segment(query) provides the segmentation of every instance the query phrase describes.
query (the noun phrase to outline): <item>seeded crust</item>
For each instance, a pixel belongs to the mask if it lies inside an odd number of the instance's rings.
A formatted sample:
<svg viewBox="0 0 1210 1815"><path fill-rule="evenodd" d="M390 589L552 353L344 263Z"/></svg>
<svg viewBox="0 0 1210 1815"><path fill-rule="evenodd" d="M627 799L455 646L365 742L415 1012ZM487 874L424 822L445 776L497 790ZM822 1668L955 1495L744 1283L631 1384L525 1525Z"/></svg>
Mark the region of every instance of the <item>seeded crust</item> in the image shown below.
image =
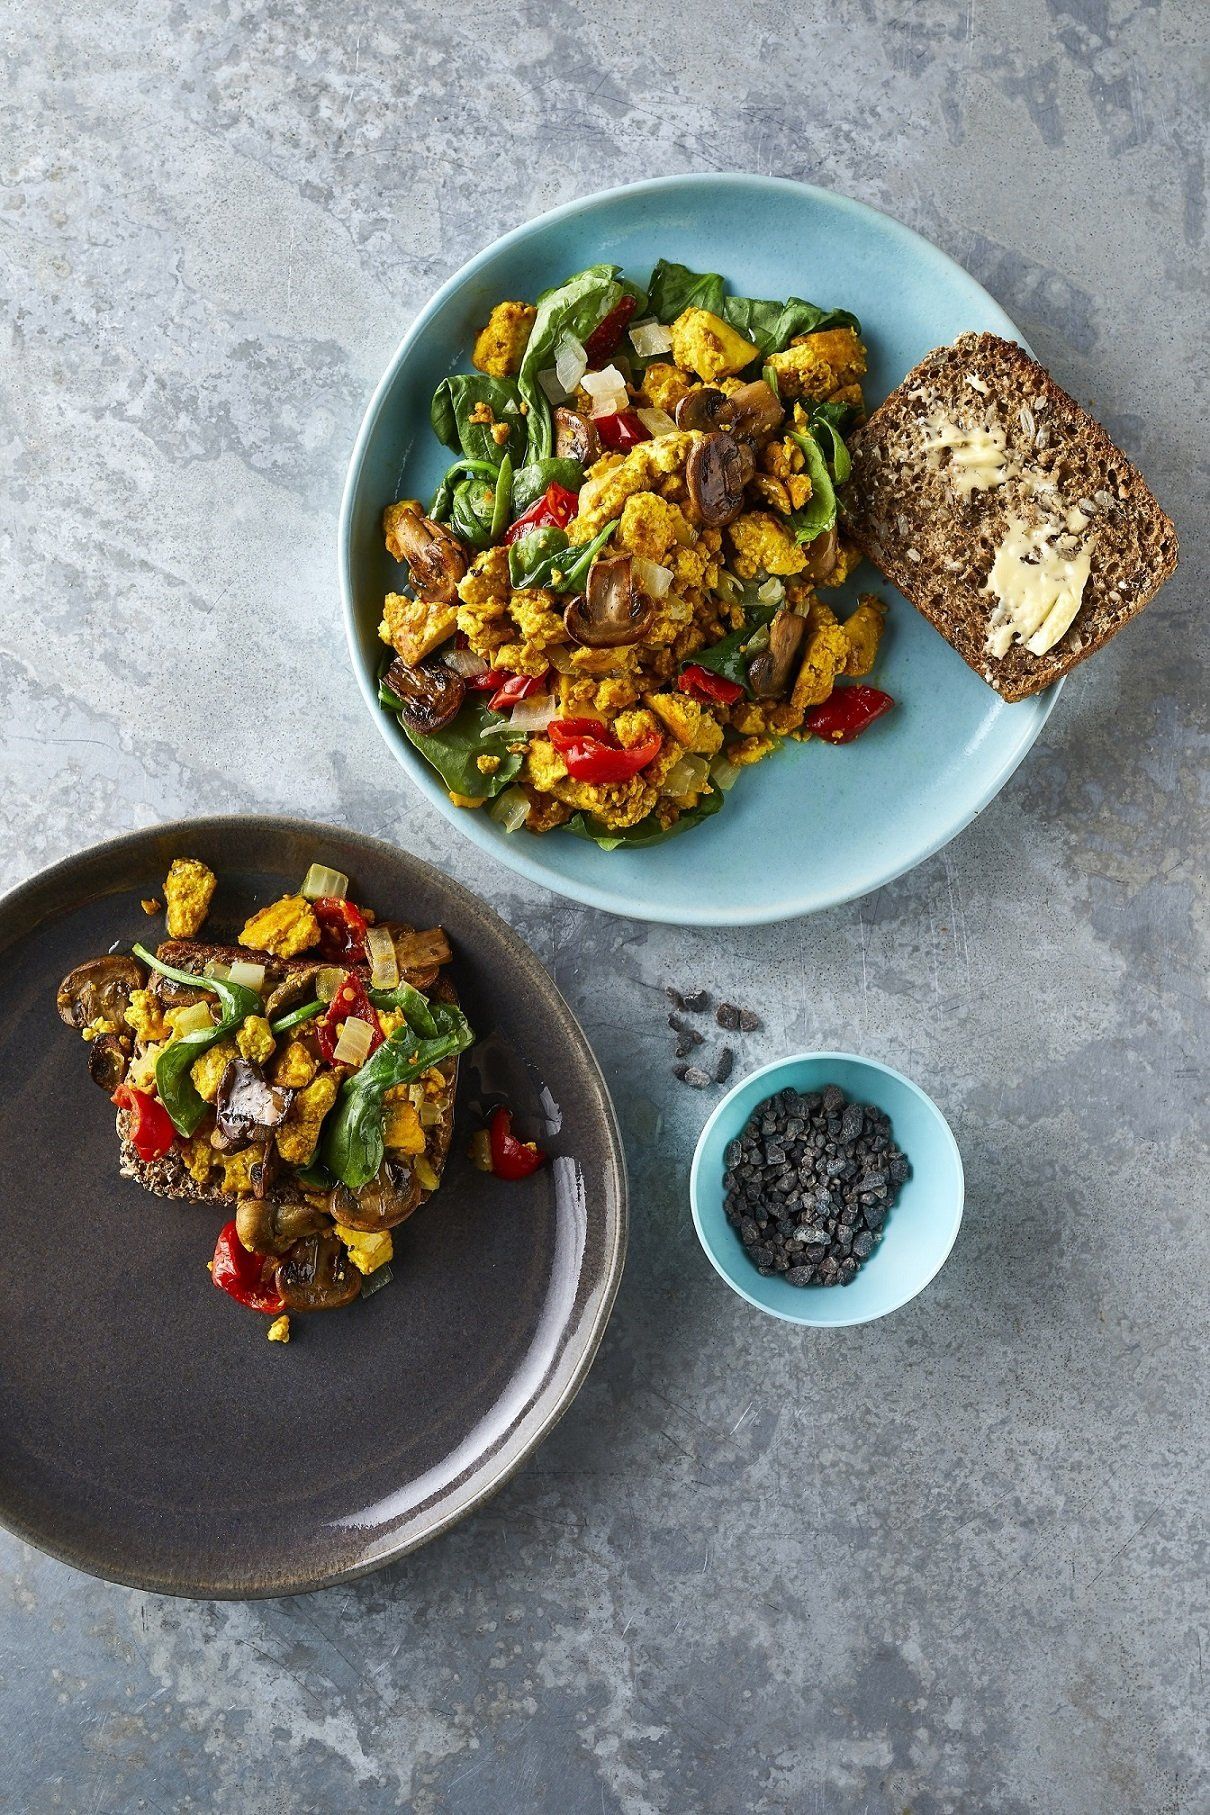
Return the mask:
<svg viewBox="0 0 1210 1815"><path fill-rule="evenodd" d="M1021 347L990 334L967 334L927 355L851 438L852 478L846 489L845 518L852 537L880 570L1002 697L1012 702L1042 690L1101 647L1148 603L1177 566L1176 531L1136 469L1097 423ZM1032 524L1050 521L1062 526L1073 509L1090 519L1075 541L1093 539L1090 573L1077 616L1058 642L1040 656L1016 642L998 659L985 648L994 597L984 588L1010 517ZM927 458L922 424L935 409L964 429L998 423L1005 436L1007 458L1003 483L961 496L950 479L948 450Z"/></svg>

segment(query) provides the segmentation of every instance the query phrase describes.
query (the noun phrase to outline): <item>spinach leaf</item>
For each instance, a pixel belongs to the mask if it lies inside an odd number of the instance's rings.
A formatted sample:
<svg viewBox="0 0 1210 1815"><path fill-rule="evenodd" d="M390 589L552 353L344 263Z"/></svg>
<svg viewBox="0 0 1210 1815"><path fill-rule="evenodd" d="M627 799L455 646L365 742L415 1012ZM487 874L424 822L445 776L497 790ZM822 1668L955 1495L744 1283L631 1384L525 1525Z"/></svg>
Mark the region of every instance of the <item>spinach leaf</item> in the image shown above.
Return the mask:
<svg viewBox="0 0 1210 1815"><path fill-rule="evenodd" d="M409 1027L417 1034L431 1038L437 1037L439 1031L429 1003L422 993L405 982L390 988L368 989L369 998L375 1007L385 1009L402 1009Z"/></svg>
<svg viewBox="0 0 1210 1815"><path fill-rule="evenodd" d="M387 1089L413 1081L434 1065L469 1048L475 1036L461 1011L449 1004L437 1003L430 1005L437 1036L420 1039L410 1026L394 1033L342 1086L336 1105L326 1119L321 1140L322 1162L348 1189L356 1190L376 1176L385 1156L384 1127L384 1100Z"/></svg>
<svg viewBox="0 0 1210 1815"><path fill-rule="evenodd" d="M589 267L542 294L537 301L537 313L525 351L517 382L520 395L528 406L526 460L530 464L551 457L553 446L551 406L538 380L539 373L554 366L557 348L566 333L583 343L625 294L632 294L635 287L622 281L619 267L603 264Z"/></svg>
<svg viewBox="0 0 1210 1815"><path fill-rule="evenodd" d="M316 999L270 1023L271 1033L278 1035L315 1018L324 1013L329 1005Z"/></svg>
<svg viewBox="0 0 1210 1815"><path fill-rule="evenodd" d="M726 797L722 789L714 785L710 794L703 795L695 807L681 814L671 827L664 827L653 812L634 825L621 829L613 828L580 810L563 827L577 837L594 842L603 850L648 848L689 830L722 810Z"/></svg>
<svg viewBox="0 0 1210 1815"><path fill-rule="evenodd" d="M491 543L495 509L493 487L477 475L463 480L455 486L450 503L449 524L461 540L476 549L484 549Z"/></svg>
<svg viewBox="0 0 1210 1815"><path fill-rule="evenodd" d="M499 468L496 463L484 460L477 460L464 457L454 462L447 470L431 504L428 514L431 519L442 522L449 520L454 490L462 475L477 475L493 483Z"/></svg>
<svg viewBox="0 0 1210 1815"><path fill-rule="evenodd" d="M506 449L515 462L522 457L526 441L526 418L520 411L520 393L515 380L474 373L453 375L444 379L435 392L430 413L432 428L444 444L470 458L485 461L496 467ZM492 437L493 423L474 423L471 418L477 406L485 402L492 410L495 423L508 424L508 439L502 448Z"/></svg>
<svg viewBox="0 0 1210 1815"><path fill-rule="evenodd" d="M584 482L584 468L575 459L552 457L523 465L514 475L512 485L512 507L514 520L542 496L552 484L558 484L570 491L579 492Z"/></svg>
<svg viewBox="0 0 1210 1815"><path fill-rule="evenodd" d="M511 511L513 464L511 457L506 450L493 485L493 500L489 539L494 543L502 537L511 520Z"/></svg>
<svg viewBox="0 0 1210 1815"><path fill-rule="evenodd" d="M728 296L722 304L722 316L734 329L756 345L766 358L772 353L783 351L794 336L847 325L860 334L860 324L854 315L844 309L824 310L796 296L780 302Z"/></svg>
<svg viewBox="0 0 1210 1815"><path fill-rule="evenodd" d="M812 483L812 494L804 506L792 513L789 521L798 544L806 544L833 527L837 518L837 500L831 477L822 451L812 435L791 430L791 437L804 453L807 473Z"/></svg>
<svg viewBox="0 0 1210 1815"><path fill-rule="evenodd" d="M520 773L525 754L508 750L507 743L520 741L504 716L490 712L485 704L470 700L448 727L432 733L413 732L401 718L400 724L411 742L441 777L449 791L470 799L487 800L500 792ZM499 756L500 764L490 775L482 772L476 764L480 755ZM397 714L404 704L380 684L380 701Z"/></svg>
<svg viewBox="0 0 1210 1815"><path fill-rule="evenodd" d="M172 1040L155 1061L156 1091L177 1132L186 1137L192 1136L209 1108L188 1077L193 1063L237 1028L250 1015L260 1012L261 1003L256 991L217 978L213 979L171 967L137 943L132 950L144 963L175 982L213 992L218 999L221 1012L218 1023Z"/></svg>
<svg viewBox="0 0 1210 1815"><path fill-rule="evenodd" d="M842 486L851 474L851 458L841 433L842 428L853 412L853 405L824 402L811 406L808 416L808 429L824 453L835 485Z"/></svg>
<svg viewBox="0 0 1210 1815"><path fill-rule="evenodd" d="M779 607L775 605L753 605L746 607L748 621L739 629L732 632L717 643L693 654L687 661L701 666L734 683L747 687L747 647L759 630L770 623Z"/></svg>
<svg viewBox="0 0 1210 1815"><path fill-rule="evenodd" d="M669 325L686 309L692 307L702 308L716 315L722 315L724 304L724 280L717 273L697 274L682 265L660 259L653 270L648 293L648 311L662 324Z"/></svg>
<svg viewBox="0 0 1210 1815"><path fill-rule="evenodd" d="M589 543L571 547L565 531L554 527L540 528L520 537L509 547L510 583L516 589L543 587L562 593L573 593L581 589L593 560L612 535L621 519L610 521Z"/></svg>

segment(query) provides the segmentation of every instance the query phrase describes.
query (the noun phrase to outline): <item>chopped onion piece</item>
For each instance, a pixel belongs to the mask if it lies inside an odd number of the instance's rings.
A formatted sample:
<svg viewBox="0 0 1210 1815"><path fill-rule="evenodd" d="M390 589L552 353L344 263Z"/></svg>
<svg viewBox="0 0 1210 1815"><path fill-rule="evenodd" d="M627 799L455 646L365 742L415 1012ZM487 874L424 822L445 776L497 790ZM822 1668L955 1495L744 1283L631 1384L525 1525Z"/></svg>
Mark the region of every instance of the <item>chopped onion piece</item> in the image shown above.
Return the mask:
<svg viewBox="0 0 1210 1815"><path fill-rule="evenodd" d="M555 374L565 393L570 393L575 390L587 367L587 357L584 347L576 337L568 333L563 336L556 351Z"/></svg>
<svg viewBox="0 0 1210 1815"><path fill-rule="evenodd" d="M636 413L640 421L654 439L676 432L675 419L663 409L644 407L637 409Z"/></svg>
<svg viewBox="0 0 1210 1815"><path fill-rule="evenodd" d="M370 987L386 989L394 988L399 980L399 970L393 938L389 928L375 924L367 929L365 943L371 966Z"/></svg>
<svg viewBox="0 0 1210 1815"><path fill-rule="evenodd" d="M592 401L591 413L594 417L615 414L630 408L630 401L623 375L613 364L600 371L584 373L581 382Z"/></svg>
<svg viewBox="0 0 1210 1815"><path fill-rule="evenodd" d="M538 373L538 382L551 403L558 404L564 401L566 393L554 368L549 368Z"/></svg>
<svg viewBox="0 0 1210 1815"><path fill-rule="evenodd" d="M521 787L514 785L506 789L493 804L489 815L509 834L516 832L523 826L528 816L530 805L528 798ZM423 1111L421 1117L423 1123Z"/></svg>
<svg viewBox="0 0 1210 1815"><path fill-rule="evenodd" d="M430 1192L435 1191L440 1183L439 1175L425 1156L421 1155L414 1161L414 1172L423 1189Z"/></svg>
<svg viewBox="0 0 1210 1815"><path fill-rule="evenodd" d="M431 1101L425 1101L420 1104L418 1111L418 1119L422 1127L433 1127L438 1125L443 1117L439 1105Z"/></svg>
<svg viewBox="0 0 1210 1815"><path fill-rule="evenodd" d="M513 707L509 720L510 729L522 735L544 730L559 710L552 694L540 694L519 702Z"/></svg>
<svg viewBox="0 0 1210 1815"><path fill-rule="evenodd" d="M652 318L645 318L629 327L629 337L637 355L642 358L650 358L671 350L673 343L671 329Z"/></svg>
<svg viewBox="0 0 1210 1815"><path fill-rule="evenodd" d="M463 678L470 678L486 672L489 666L485 658L471 650L454 648L449 650L443 655L442 660L445 665Z"/></svg>
<svg viewBox="0 0 1210 1815"><path fill-rule="evenodd" d="M710 780L723 792L729 791L741 773L741 769L720 753L715 758L710 768Z"/></svg>
<svg viewBox="0 0 1210 1815"><path fill-rule="evenodd" d="M364 1276L361 1284L360 1297L364 1299L369 1297L386 1285L390 1283L393 1277L391 1266L388 1262L384 1263L369 1275Z"/></svg>
<svg viewBox="0 0 1210 1815"><path fill-rule="evenodd" d="M265 977L265 964L239 960L230 966L227 980L233 984L258 992L262 989Z"/></svg>
<svg viewBox="0 0 1210 1815"><path fill-rule="evenodd" d="M709 764L703 755L687 754L679 759L665 779L661 791L664 796L676 800L699 795L709 778Z"/></svg>
<svg viewBox="0 0 1210 1815"><path fill-rule="evenodd" d="M327 898L346 900L348 894L349 878L345 874L318 863L312 863L304 880L300 892L304 898L311 900Z"/></svg>
<svg viewBox="0 0 1210 1815"><path fill-rule="evenodd" d="M215 1024L208 1003L198 1003L175 1012L172 1024L172 1038L178 1040L193 1032L209 1029Z"/></svg>
<svg viewBox="0 0 1210 1815"><path fill-rule="evenodd" d="M632 568L634 579L643 593L655 600L662 599L668 592L675 577L671 569L641 557L632 557Z"/></svg>
<svg viewBox="0 0 1210 1815"><path fill-rule="evenodd" d="M373 1031L368 1023L359 1017L349 1015L341 1025L340 1032L332 1055L336 1062L357 1066L361 1065L368 1056L373 1039Z"/></svg>
<svg viewBox="0 0 1210 1815"><path fill-rule="evenodd" d="M326 966L319 969L315 975L314 984L317 998L324 1003L331 1002L344 980L346 972L338 967Z"/></svg>
<svg viewBox="0 0 1210 1815"><path fill-rule="evenodd" d="M785 598L785 587L780 579L770 576L756 589L756 597L763 604L778 604Z"/></svg>
<svg viewBox="0 0 1210 1815"><path fill-rule="evenodd" d="M221 960L211 959L204 965L202 975L209 979L221 981L229 980L231 967Z"/></svg>
<svg viewBox="0 0 1210 1815"><path fill-rule="evenodd" d="M743 594L743 586L741 580L723 568L719 573L718 578L713 589L717 596L732 604L738 603L741 599Z"/></svg>

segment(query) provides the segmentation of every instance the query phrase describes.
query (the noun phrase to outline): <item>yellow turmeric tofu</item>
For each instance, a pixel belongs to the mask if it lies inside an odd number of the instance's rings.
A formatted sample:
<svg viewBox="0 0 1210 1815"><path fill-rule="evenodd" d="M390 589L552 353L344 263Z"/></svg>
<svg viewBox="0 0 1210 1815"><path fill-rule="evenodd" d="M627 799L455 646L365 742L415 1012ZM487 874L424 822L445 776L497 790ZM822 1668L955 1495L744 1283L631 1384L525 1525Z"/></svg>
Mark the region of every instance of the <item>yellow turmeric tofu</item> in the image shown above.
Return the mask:
<svg viewBox="0 0 1210 1815"><path fill-rule="evenodd" d="M688 308L672 324L673 355L678 367L690 369L708 382L739 373L759 356L759 348L748 341L720 317L700 308Z"/></svg>
<svg viewBox="0 0 1210 1815"><path fill-rule="evenodd" d="M679 743L689 752L712 755L720 748L723 737L722 727L702 705L685 693L657 693L646 697L646 704Z"/></svg>
<svg viewBox="0 0 1210 1815"><path fill-rule="evenodd" d="M285 897L259 911L250 918L239 935L239 943L251 949L284 958L297 955L319 944L320 928L310 903L299 895Z"/></svg>
<svg viewBox="0 0 1210 1815"><path fill-rule="evenodd" d="M839 327L797 337L784 351L770 355L768 363L776 374L781 395L787 399L804 398L814 402L829 399L864 375L866 368L866 349L851 328Z"/></svg>
<svg viewBox="0 0 1210 1815"><path fill-rule="evenodd" d="M362 1231L337 1223L334 1231L344 1244L355 1267L364 1275L371 1274L393 1258L393 1242L390 1230L374 1231Z"/></svg>
<svg viewBox="0 0 1210 1815"><path fill-rule="evenodd" d="M228 1064L238 1056L238 1049L233 1039L224 1039L199 1057L190 1068L190 1078L195 1088L206 1102L215 1103L220 1082Z"/></svg>
<svg viewBox="0 0 1210 1815"><path fill-rule="evenodd" d="M761 575L790 576L800 572L807 564L807 553L777 518L768 512L757 511L743 514L727 530L732 550L734 572L742 579L754 579Z"/></svg>
<svg viewBox="0 0 1210 1815"><path fill-rule="evenodd" d="M405 546L399 534L400 526L406 519L424 517L423 507L418 500L406 499L389 504L383 512L382 527L387 550L397 562L406 564L407 558Z"/></svg>
<svg viewBox="0 0 1210 1815"><path fill-rule="evenodd" d="M334 1104L338 1091L337 1079L331 1072L323 1072L298 1093L291 1106L285 1122L277 1130L275 1138L280 1156L287 1164L305 1166L316 1148L323 1120Z"/></svg>
<svg viewBox="0 0 1210 1815"><path fill-rule="evenodd" d="M267 1019L259 1015L250 1015L238 1028L235 1037L239 1052L246 1060L262 1066L274 1053L276 1042Z"/></svg>
<svg viewBox="0 0 1210 1815"><path fill-rule="evenodd" d="M417 1109L409 1099L386 1102L384 1120L384 1141L387 1149L412 1154L423 1153L426 1144L424 1131L421 1125Z"/></svg>
<svg viewBox="0 0 1210 1815"><path fill-rule="evenodd" d="M409 667L417 665L429 654L454 635L457 625L457 605L411 598L397 593L388 593L384 602L384 615L379 627L380 639L395 649Z"/></svg>
<svg viewBox="0 0 1210 1815"><path fill-rule="evenodd" d="M152 989L139 989L131 992L124 1016L126 1022L141 1042L163 1041L168 1037L169 1029L160 1004Z"/></svg>
<svg viewBox="0 0 1210 1815"><path fill-rule="evenodd" d="M886 604L874 595L862 595L855 610L843 623L843 630L850 646L844 672L851 677L864 677L870 673L875 663L886 614Z"/></svg>
<svg viewBox="0 0 1210 1815"><path fill-rule="evenodd" d="M536 315L536 308L521 301L504 301L495 306L484 327L477 336L472 354L472 362L477 369L490 376L503 377L515 375L519 370Z"/></svg>
<svg viewBox="0 0 1210 1815"><path fill-rule="evenodd" d="M701 387L686 373L673 364L662 362L652 362L643 376L642 395L650 407L664 410L669 414L674 414L677 405L683 398Z"/></svg>
<svg viewBox="0 0 1210 1815"><path fill-rule="evenodd" d="M166 927L170 938L193 938L204 924L218 880L206 864L194 858L174 859L164 883L164 895L166 906Z"/></svg>
<svg viewBox="0 0 1210 1815"><path fill-rule="evenodd" d="M828 607L817 601L811 606L808 618L808 634L803 657L791 696L791 704L801 711L821 703L831 695L837 675L844 673L852 647L843 627Z"/></svg>
<svg viewBox="0 0 1210 1815"><path fill-rule="evenodd" d="M300 1089L310 1083L318 1069L318 1062L301 1040L292 1040L276 1061L273 1073L273 1083L287 1088Z"/></svg>
<svg viewBox="0 0 1210 1815"><path fill-rule="evenodd" d="M243 1149L229 1156L219 1156L223 1172L222 1190L233 1195L244 1197L254 1195L259 1171L265 1157L265 1148L258 1146Z"/></svg>

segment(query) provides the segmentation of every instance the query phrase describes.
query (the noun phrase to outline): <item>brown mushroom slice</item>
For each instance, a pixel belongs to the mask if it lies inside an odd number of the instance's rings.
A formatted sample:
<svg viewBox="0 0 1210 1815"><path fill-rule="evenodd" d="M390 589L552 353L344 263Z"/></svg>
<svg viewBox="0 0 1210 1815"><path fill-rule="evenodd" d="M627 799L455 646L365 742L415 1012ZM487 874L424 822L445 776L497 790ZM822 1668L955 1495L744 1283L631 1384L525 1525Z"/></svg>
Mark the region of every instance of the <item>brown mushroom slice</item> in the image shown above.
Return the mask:
<svg viewBox="0 0 1210 1815"><path fill-rule="evenodd" d="M441 926L421 930L388 922L392 936L397 963L401 971L414 972L423 971L449 963L453 957L447 936Z"/></svg>
<svg viewBox="0 0 1210 1815"><path fill-rule="evenodd" d="M708 386L694 389L681 398L675 406L674 419L678 429L711 431L728 425L729 399L722 391Z"/></svg>
<svg viewBox="0 0 1210 1815"><path fill-rule="evenodd" d="M383 1163L375 1177L354 1191L342 1185L334 1187L328 1201L329 1214L339 1224L365 1232L376 1233L395 1227L409 1216L425 1198L423 1188L411 1168L388 1158Z"/></svg>
<svg viewBox="0 0 1210 1815"><path fill-rule="evenodd" d="M431 734L449 725L461 709L465 696L465 684L459 676L441 662L425 662L411 666L398 657L390 665L385 676L386 686L404 702L399 715L407 729L419 735Z"/></svg>
<svg viewBox="0 0 1210 1815"><path fill-rule="evenodd" d="M815 537L808 546L807 563L800 577L818 584L826 581L836 568L839 556L839 541L836 528L834 524L830 529Z"/></svg>
<svg viewBox="0 0 1210 1815"><path fill-rule="evenodd" d="M593 423L575 411L565 407L558 407L553 413L554 435L554 453L557 458L572 459L588 467L600 457L601 449L599 435Z"/></svg>
<svg viewBox="0 0 1210 1815"><path fill-rule="evenodd" d="M795 658L806 630L806 619L784 609L777 612L770 625L768 648L756 656L748 666L748 682L754 697L762 699L776 698L785 693L789 685Z"/></svg>
<svg viewBox="0 0 1210 1815"><path fill-rule="evenodd" d="M216 1099L216 1131L225 1143L244 1146L261 1133L275 1129L284 1121L294 1097L293 1090L267 1083L259 1066L241 1057L230 1060L221 1076Z"/></svg>
<svg viewBox="0 0 1210 1815"><path fill-rule="evenodd" d="M734 521L743 511L745 478L752 476L739 444L729 433L715 432L703 435L691 448L686 464L686 480L691 501L703 522L710 527L722 527Z"/></svg>
<svg viewBox="0 0 1210 1815"><path fill-rule="evenodd" d="M259 1254L285 1255L297 1241L330 1228L330 1220L323 1206L304 1199L268 1199L244 1198L239 1201L235 1218L239 1239L244 1246Z"/></svg>
<svg viewBox="0 0 1210 1815"><path fill-rule="evenodd" d="M98 1019L106 1019L121 1027L132 991L144 987L146 979L143 970L132 958L112 954L90 960L76 967L60 984L56 1000L58 1015L69 1026L85 1028Z"/></svg>
<svg viewBox="0 0 1210 1815"><path fill-rule="evenodd" d="M635 579L632 557L626 553L595 559L589 569L584 596L571 599L564 612L564 623L569 635L579 644L592 648L612 648L632 643L642 638L650 628L656 615L656 602L641 591Z"/></svg>
<svg viewBox="0 0 1210 1815"><path fill-rule="evenodd" d="M762 445L770 439L784 420L784 409L770 385L762 379L753 381L736 389L726 399L727 408L719 425L738 439Z"/></svg>
<svg viewBox="0 0 1210 1815"><path fill-rule="evenodd" d="M406 562L416 591L427 600L450 603L455 600L457 585L468 569L468 554L462 543L445 525L414 512L402 512L394 519L388 541L389 552L397 559Z"/></svg>
<svg viewBox="0 0 1210 1815"><path fill-rule="evenodd" d="M274 1277L286 1311L302 1313L340 1308L352 1302L360 1293L362 1276L349 1257L346 1249L335 1234L318 1232L305 1237L295 1243L276 1267Z"/></svg>
<svg viewBox="0 0 1210 1815"><path fill-rule="evenodd" d="M88 1070L93 1081L111 1095L123 1081L129 1064L129 1055L115 1034L103 1034L91 1041L88 1058Z"/></svg>
<svg viewBox="0 0 1210 1815"><path fill-rule="evenodd" d="M290 972L271 989L264 1002L262 1012L266 1020L272 1022L285 1014L314 1000L316 996L315 979L322 965L314 964Z"/></svg>

